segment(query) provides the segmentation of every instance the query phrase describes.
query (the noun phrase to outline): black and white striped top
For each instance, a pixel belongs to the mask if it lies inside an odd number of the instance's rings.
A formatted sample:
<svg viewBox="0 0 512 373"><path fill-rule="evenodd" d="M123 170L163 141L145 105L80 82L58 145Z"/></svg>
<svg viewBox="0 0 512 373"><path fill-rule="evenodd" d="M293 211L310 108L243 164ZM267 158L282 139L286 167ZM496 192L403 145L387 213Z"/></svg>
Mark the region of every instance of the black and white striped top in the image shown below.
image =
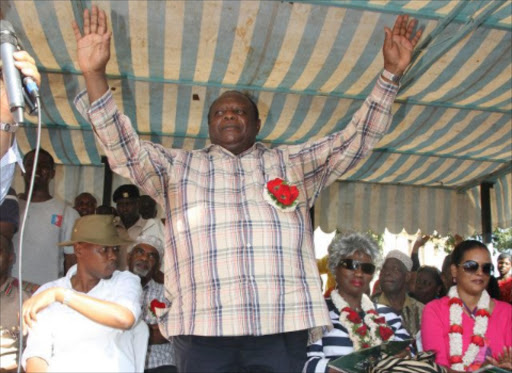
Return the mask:
<svg viewBox="0 0 512 373"><path fill-rule="evenodd" d="M330 298L326 300L329 311L329 315L332 321L333 329L329 331L325 330L322 338L311 344L307 348L307 355L308 359L304 367L303 372L307 373L312 372L328 372L327 364L331 361L353 352L353 344L349 337L347 329L340 324L339 319L340 314L332 302ZM386 323L393 329L394 335L392 340L399 341L411 338L406 330L402 325L402 320L400 316L393 312L391 308L387 306L376 304L376 310L380 315L385 317ZM364 312L360 312L360 316L364 317Z"/></svg>

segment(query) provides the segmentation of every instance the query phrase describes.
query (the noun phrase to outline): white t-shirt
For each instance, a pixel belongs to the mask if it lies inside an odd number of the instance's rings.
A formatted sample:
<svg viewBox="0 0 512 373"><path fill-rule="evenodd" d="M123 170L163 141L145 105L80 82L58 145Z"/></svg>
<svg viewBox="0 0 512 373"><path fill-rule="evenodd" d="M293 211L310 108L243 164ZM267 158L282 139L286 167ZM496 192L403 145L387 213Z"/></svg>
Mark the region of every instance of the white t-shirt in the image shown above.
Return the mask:
<svg viewBox="0 0 512 373"><path fill-rule="evenodd" d="M58 242L66 241L70 239L75 220L80 217L78 212L57 197L43 202L31 202L24 235L22 268L23 280L39 284L43 284L57 279L63 275L64 268L63 261L63 253L70 254L74 252L72 246L62 247L56 246ZM18 277L18 249L22 218L26 207L26 201L19 199L20 219L20 228L13 238L14 246L17 256L13 269L13 277Z"/></svg>
<svg viewBox="0 0 512 373"><path fill-rule="evenodd" d="M55 302L37 314L37 321L30 331L27 341L27 345L22 357L22 364L25 369L27 358L40 357L48 363L48 372L134 372L141 369L137 366L137 358L130 333L135 333L136 326L129 331L125 331L105 326L90 320L78 312L58 302ZM140 283L140 278L127 271L115 271L111 278L107 280L101 280L87 295L100 299L117 303L129 309L137 321L141 315L141 305L142 289ZM52 287L72 288L71 279L77 271L77 265L71 267L66 276L55 281L43 285L35 294ZM146 346L140 346L143 351L147 347L147 333L144 340Z"/></svg>

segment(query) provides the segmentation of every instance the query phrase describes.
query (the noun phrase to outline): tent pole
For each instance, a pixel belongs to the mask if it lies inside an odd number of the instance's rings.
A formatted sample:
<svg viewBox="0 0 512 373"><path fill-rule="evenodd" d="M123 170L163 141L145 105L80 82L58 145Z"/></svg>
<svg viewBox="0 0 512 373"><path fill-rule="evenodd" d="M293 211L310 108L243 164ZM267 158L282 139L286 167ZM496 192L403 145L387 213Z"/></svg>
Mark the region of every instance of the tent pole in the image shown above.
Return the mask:
<svg viewBox="0 0 512 373"><path fill-rule="evenodd" d="M112 184L113 174L106 156L102 156L101 158L101 162L105 164L104 171L104 178L103 199L103 205L107 206L111 206Z"/></svg>
<svg viewBox="0 0 512 373"><path fill-rule="evenodd" d="M493 183L489 182L482 182L480 185L481 214L482 232L482 237L483 241L486 245L492 243L492 222L491 217L490 194L490 190L493 186Z"/></svg>

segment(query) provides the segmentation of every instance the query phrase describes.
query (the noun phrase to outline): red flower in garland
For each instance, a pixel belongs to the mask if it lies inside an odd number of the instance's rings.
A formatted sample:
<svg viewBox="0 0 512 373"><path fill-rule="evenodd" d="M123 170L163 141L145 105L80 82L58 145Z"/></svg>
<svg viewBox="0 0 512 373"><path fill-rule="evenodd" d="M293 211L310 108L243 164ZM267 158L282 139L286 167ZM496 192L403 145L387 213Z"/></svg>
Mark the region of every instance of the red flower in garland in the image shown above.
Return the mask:
<svg viewBox="0 0 512 373"><path fill-rule="evenodd" d="M478 309L475 315L477 316L486 317L490 317L490 313L485 309Z"/></svg>
<svg viewBox="0 0 512 373"><path fill-rule="evenodd" d="M377 317L379 318L375 318L375 322L378 324L385 324L386 322L384 317Z"/></svg>
<svg viewBox="0 0 512 373"><path fill-rule="evenodd" d="M373 310L368 310L366 313L368 314L379 315L378 312L372 309Z"/></svg>
<svg viewBox="0 0 512 373"><path fill-rule="evenodd" d="M299 194L298 188L296 186L290 185L284 180L279 178L276 178L267 182L267 189L269 193L270 198L280 207L286 208L293 205L297 198Z"/></svg>
<svg viewBox="0 0 512 373"><path fill-rule="evenodd" d="M379 329L379 333L383 341L384 341L388 340L392 335L393 337L393 332L390 327L379 326L378 331Z"/></svg>
<svg viewBox="0 0 512 373"><path fill-rule="evenodd" d="M449 333L457 333L461 334L463 333L463 329L461 325L453 324L455 325L451 325L450 328Z"/></svg>
<svg viewBox="0 0 512 373"><path fill-rule="evenodd" d="M368 348L371 346L369 344L365 343L364 344L363 343L361 347L364 348Z"/></svg>
<svg viewBox="0 0 512 373"><path fill-rule="evenodd" d="M461 299L454 297L452 298L450 298L449 302L449 306L454 305L452 304L456 304L462 307L463 307L463 303Z"/></svg>
<svg viewBox="0 0 512 373"><path fill-rule="evenodd" d="M364 323L363 325L356 329L356 333L357 333L362 336L365 336L367 334L368 328Z"/></svg>
<svg viewBox="0 0 512 373"><path fill-rule="evenodd" d="M360 316L354 311L350 309L349 313L347 317L347 319L351 322L355 324L358 324L362 322L362 320Z"/></svg>
<svg viewBox="0 0 512 373"><path fill-rule="evenodd" d="M473 343L480 347L483 347L484 345L484 338L478 335L473 335L471 338L471 343Z"/></svg>
<svg viewBox="0 0 512 373"><path fill-rule="evenodd" d="M451 365L454 364L462 363L463 359L462 361L462 356L458 355L453 355L455 356L450 356L450 363Z"/></svg>
<svg viewBox="0 0 512 373"><path fill-rule="evenodd" d="M155 317L156 317L156 308L163 309L166 307L166 304L157 300L158 299L153 299L150 303L150 310Z"/></svg>

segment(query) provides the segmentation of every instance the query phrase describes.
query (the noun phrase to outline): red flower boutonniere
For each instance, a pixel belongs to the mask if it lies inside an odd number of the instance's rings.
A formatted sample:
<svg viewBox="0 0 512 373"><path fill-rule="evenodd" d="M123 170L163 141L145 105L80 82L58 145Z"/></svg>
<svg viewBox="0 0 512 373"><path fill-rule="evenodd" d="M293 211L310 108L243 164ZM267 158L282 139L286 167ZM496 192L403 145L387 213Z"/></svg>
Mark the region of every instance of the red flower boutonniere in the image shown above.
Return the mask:
<svg viewBox="0 0 512 373"><path fill-rule="evenodd" d="M166 304L157 300L158 299L154 299L150 302L150 306L149 308L151 312L154 317L157 317L156 313L156 309L162 309L166 308Z"/></svg>
<svg viewBox="0 0 512 373"><path fill-rule="evenodd" d="M275 207L283 211L290 211L294 210L297 204L297 198L299 194L299 190L296 186L288 184L284 179L276 178L267 182L264 192L264 196L265 200Z"/></svg>

